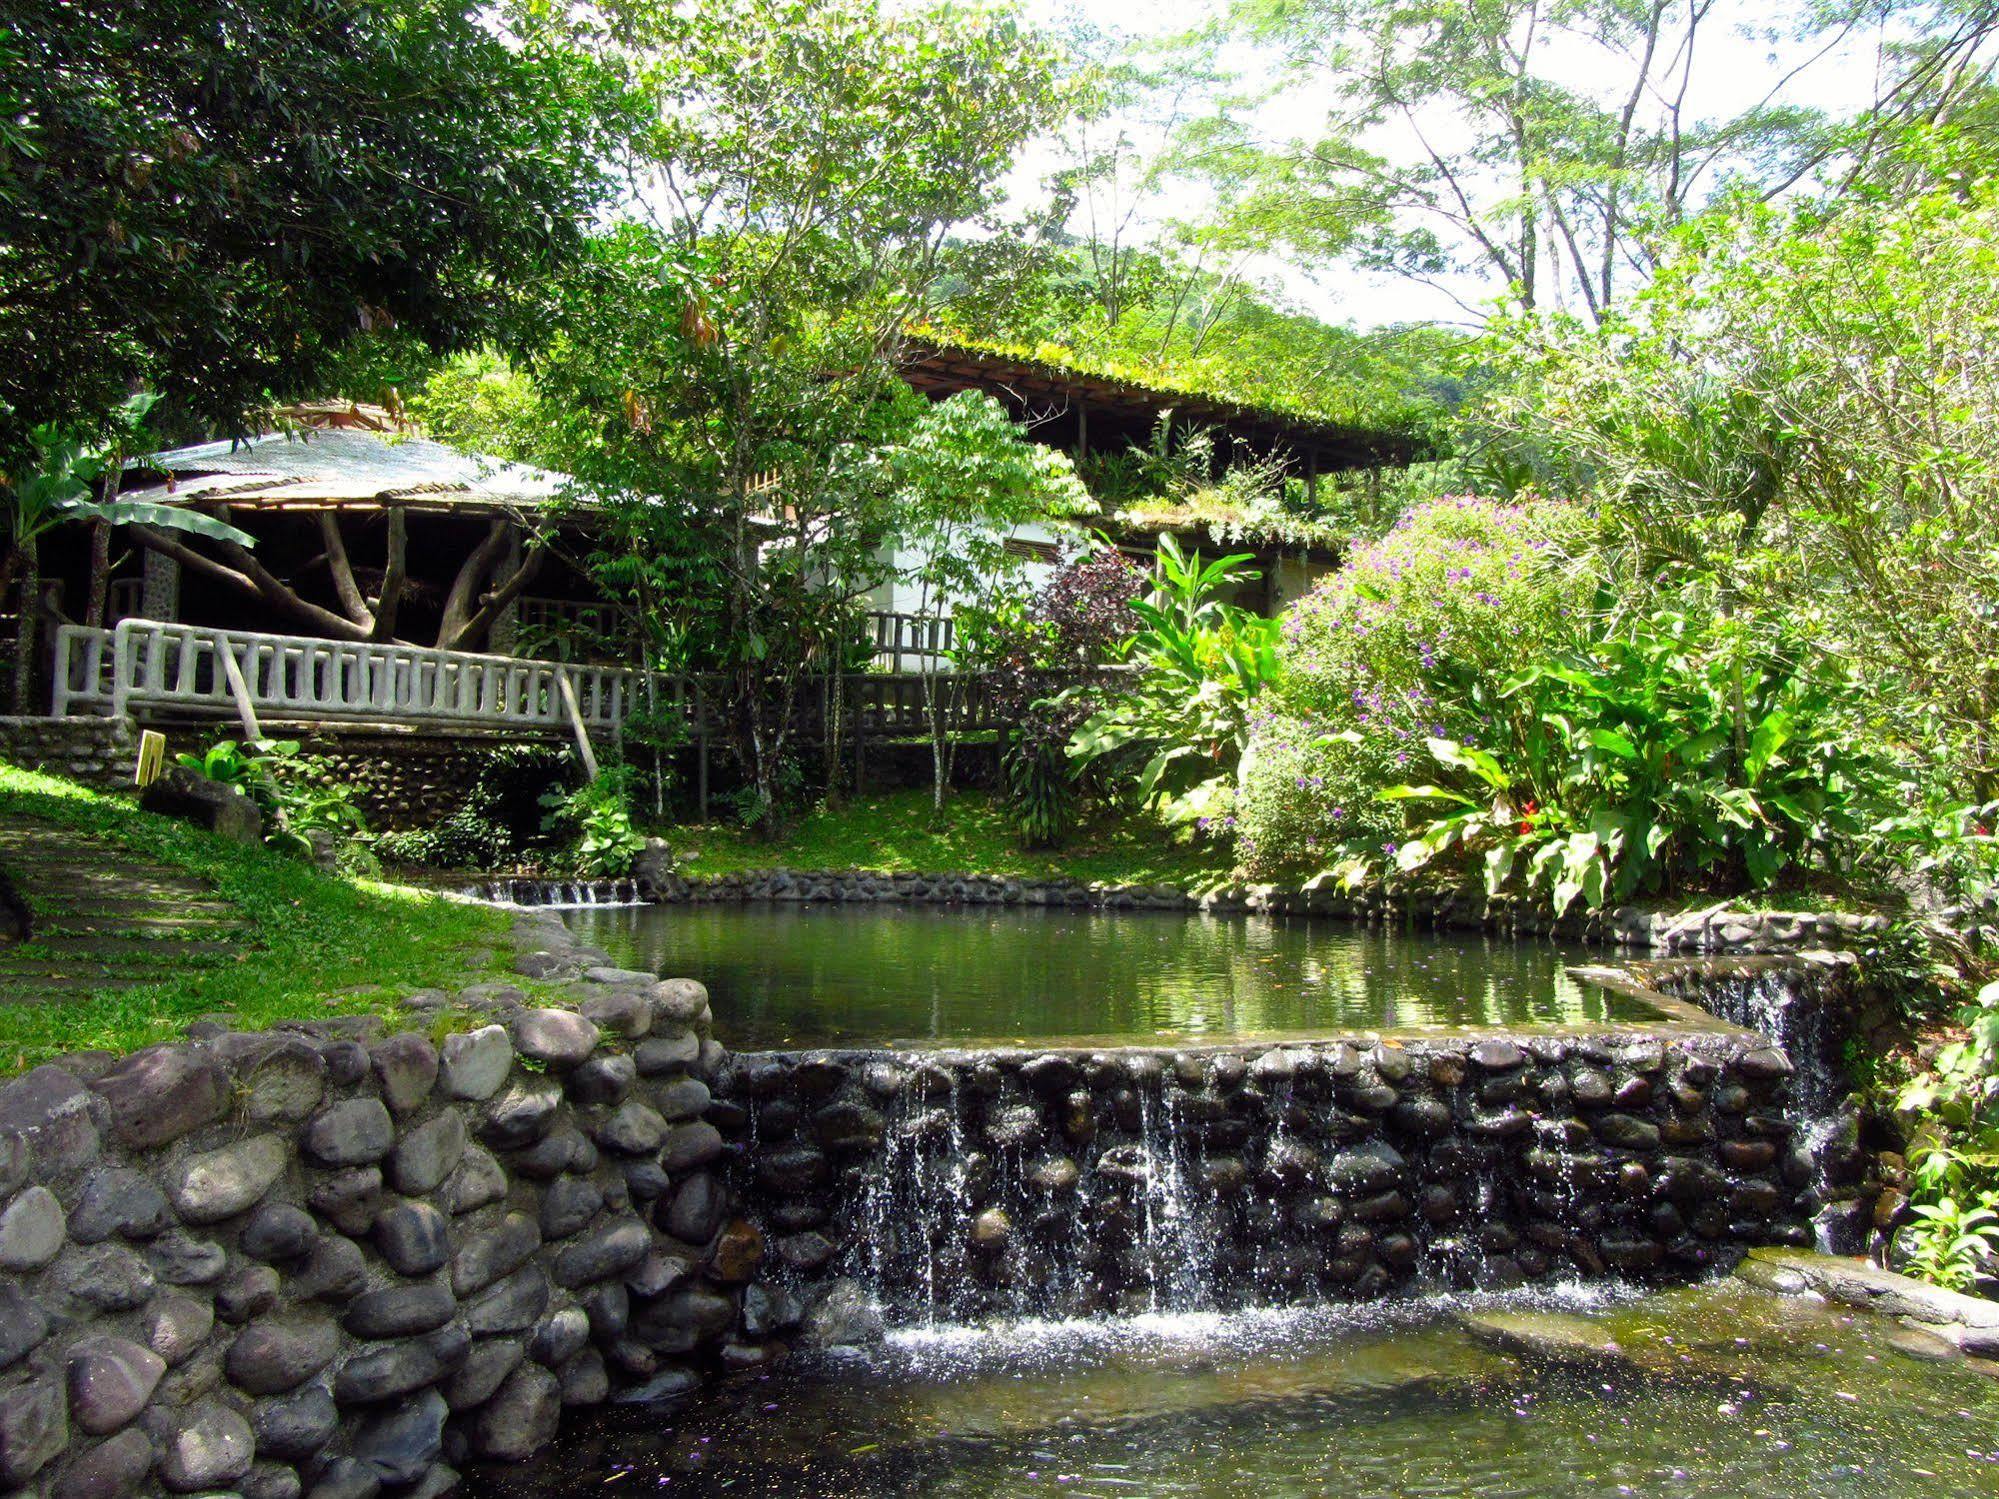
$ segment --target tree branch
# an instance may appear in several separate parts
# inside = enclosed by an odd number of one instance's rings
[[[501,611],[524,591],[539,572],[549,550],[544,546],[537,546],[528,552],[513,576],[483,599],[478,610],[471,615],[455,637],[447,639],[440,632],[439,649],[468,649],[480,640]]]
[[[472,613],[479,589],[506,547],[511,521],[503,516],[492,519],[486,536],[462,563],[449,590],[438,632],[439,648],[448,648],[444,642],[462,638]]]
[[[342,640],[366,640],[366,633],[347,618],[308,601],[249,557],[241,548],[232,548],[234,567],[197,552],[163,532],[142,526],[131,526],[132,534],[141,544],[241,593],[261,600],[332,638]]]
[[[319,528],[325,547],[334,592],[348,616],[357,625],[372,632],[377,620],[356,580],[336,515],[329,509],[318,513]]]
[[[406,512],[402,506],[394,506],[388,512],[385,567],[381,588],[373,610],[371,638],[377,641],[393,640],[407,577],[406,564],[407,542]]]

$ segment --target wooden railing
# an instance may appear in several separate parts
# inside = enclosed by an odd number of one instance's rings
[[[389,644],[346,642],[129,620],[108,631],[66,626],[58,634],[53,710],[59,717],[80,710],[126,716],[140,710],[233,717],[247,708],[278,719],[308,721],[369,721],[450,725],[509,725],[565,732],[577,718],[592,729],[613,729],[624,719],[630,672]]]
[[[891,661],[891,672],[902,673],[905,657],[921,662],[930,658],[948,655],[955,643],[955,624],[951,617],[922,616],[888,611],[877,611],[868,616],[874,643],[874,656],[878,659]]]
[[[128,619],[109,630],[64,625],[57,634],[52,712],[57,716],[92,714],[151,719],[238,718],[255,738],[255,721],[366,723],[492,729],[559,735],[617,732],[647,690],[640,673],[624,668],[565,664],[521,658],[227,630]],[[878,738],[927,732],[924,677],[919,673],[857,673],[843,679],[850,731]],[[719,732],[714,706],[728,697],[713,677],[657,674],[651,692],[681,712],[696,738]],[[994,728],[982,682],[949,676],[933,679],[952,734]],[[811,692],[799,700],[807,718],[821,696]]]

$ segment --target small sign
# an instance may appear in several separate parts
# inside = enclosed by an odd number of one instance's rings
[[[160,732],[152,730],[141,731],[134,783],[141,788],[157,781],[162,774],[166,740]]]

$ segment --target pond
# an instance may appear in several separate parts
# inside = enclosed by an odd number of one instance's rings
[[[1790,1499],[1940,1499],[1999,1494],[1999,1381],[1895,1323],[1726,1282],[1638,1297],[1601,1288],[1300,1311],[1181,1316],[896,1334],[872,1354],[800,1356],[777,1372],[723,1383],[681,1409],[625,1410],[582,1429],[536,1465],[472,1475],[472,1494],[502,1499],[609,1493],[772,1499],[1049,1494],[1081,1499],[1261,1499],[1265,1496],[1385,1499],[1424,1495],[1530,1499],[1783,1495]]]
[[[1649,1022],[1661,1018],[1649,1005],[1575,981],[1563,969],[1586,955],[1557,945],[1452,934],[1405,934],[1300,918],[1014,908],[772,903],[593,908],[566,913],[575,931],[626,966],[700,978],[709,987],[718,1035],[734,1050],[894,1044],[1147,1043],[1430,1027]]]

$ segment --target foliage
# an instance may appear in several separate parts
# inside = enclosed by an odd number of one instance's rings
[[[4,517],[12,547],[21,549],[58,524],[75,521],[149,525],[249,546],[255,541],[240,529],[200,512],[176,506],[116,499],[114,486],[122,459],[149,446],[143,424],[158,398],[145,394],[128,397],[105,422],[108,438],[92,441],[71,428],[52,423],[37,424],[28,433],[26,462],[11,476],[0,476],[6,500]],[[0,405],[0,422],[8,414]]]
[[[520,860],[541,831],[542,796],[568,773],[571,757],[543,745],[515,744],[484,751],[463,796],[447,817],[426,828],[375,833],[370,840],[377,855],[388,864],[427,868],[465,868],[499,872]]]
[[[1122,653],[1141,621],[1131,606],[1146,590],[1146,575],[1114,546],[1094,544],[1061,562],[1029,604],[960,616],[960,661],[966,668],[981,671],[995,717],[1006,726],[1001,761],[1021,837],[1029,847],[1059,847],[1079,820],[1086,788],[1066,752],[1071,735],[1091,713],[1096,695],[1113,687],[1103,668]]]
[[[1961,1292],[1969,1290],[1986,1262],[1999,1256],[1999,1193],[1987,1192],[1975,1203],[1960,1204],[1954,1197],[1945,1196],[1932,1203],[1916,1203],[1910,1209],[1916,1220],[1899,1239],[1907,1255],[1906,1272],[1944,1288]]]
[[[1544,501],[1514,504],[1458,495],[1415,508],[1379,542],[1356,550],[1340,568],[1288,611],[1282,624],[1282,679],[1257,719],[1242,773],[1239,851],[1248,870],[1262,876],[1323,870],[1343,844],[1377,853],[1400,836],[1403,817],[1377,793],[1409,778],[1430,737],[1484,744],[1488,712],[1464,697],[1463,683],[1501,683],[1524,662],[1545,656],[1576,637],[1588,606],[1590,585],[1574,558],[1588,547],[1592,523],[1580,508]]]
[[[1162,802],[1176,819],[1207,822],[1230,816],[1237,763],[1248,740],[1255,702],[1277,675],[1278,624],[1223,600],[1223,593],[1260,575],[1245,567],[1247,555],[1231,555],[1206,563],[1168,536],[1161,539],[1151,596],[1129,603],[1143,626],[1130,642],[1129,659],[1139,670],[1136,680],[1106,698],[1070,739],[1070,756],[1084,768],[1109,756],[1144,755],[1136,786],[1141,796]]]
[[[1009,305],[1004,318],[980,319],[948,302],[916,330],[947,342],[1029,361],[1064,376],[1079,373],[1124,381],[1152,392],[1230,402],[1307,419],[1430,438],[1442,432],[1463,393],[1455,368],[1472,341],[1452,330],[1416,326],[1360,331],[1256,300],[1220,322],[1198,354],[1189,354],[1170,336],[1161,347],[1163,310],[1156,322],[1143,306],[1115,327],[1068,321],[1058,307],[1037,309],[1032,298]],[[1091,488],[1101,479],[1115,496],[1118,479],[1100,459]]]
[[[1999,315],[1985,289],[1999,267],[1999,190],[1989,181],[1949,181],[1916,193],[1858,193],[1832,204],[1779,211],[1751,206],[1691,224],[1676,242],[1676,258],[1649,290],[1606,328],[1590,332],[1558,319],[1525,320],[1508,335],[1518,383],[1488,404],[1488,420],[1542,454],[1551,480],[1596,496],[1620,545],[1611,563],[1621,577],[1705,588],[1722,608],[1791,621],[1829,654],[1868,664],[1876,735],[1917,759],[1927,783],[1918,804],[1945,808],[1989,802],[1999,790],[1999,761],[1989,732],[1999,694],[1999,617],[1989,605],[1999,586],[1999,390],[1990,379],[1987,353],[1999,331]]]
[[[1783,652],[1754,651],[1679,612],[1662,611],[1625,620],[1577,650],[1529,668],[1493,692],[1489,682],[1467,681],[1462,688],[1490,721],[1482,748],[1436,737],[1427,742],[1443,783],[1390,787],[1382,796],[1427,810],[1395,852],[1394,868],[1404,874],[1444,862],[1481,864],[1489,892],[1515,882],[1546,892],[1558,914],[1580,896],[1591,908],[1684,889],[1694,881],[1729,890],[1766,888],[1787,866],[1841,864],[1886,798],[1886,768],[1847,739],[1852,691],[1796,640]]]
[[[669,828],[663,834],[685,856],[680,870],[695,877],[766,868],[982,873],[999,876],[1206,887],[1227,878],[1227,860],[1212,843],[1175,835],[1154,819],[1085,812],[1060,850],[1029,849],[1020,838],[1008,798],[1003,793],[966,788],[953,795],[940,819],[933,811],[927,787],[857,796],[840,806],[808,810],[774,842],[725,823]]]
[[[607,188],[601,128],[624,113],[616,83],[559,38],[549,8],[531,4],[475,5],[462,0],[131,0],[110,8],[80,0],[11,0],[0,7],[9,81],[8,125],[0,139],[0,400],[0,460],[13,461],[31,428],[52,422],[89,438],[133,387],[168,389],[183,417],[234,431],[247,411],[274,396],[308,395],[333,351],[360,329],[397,324],[439,347],[463,346],[497,325],[513,290],[534,284],[567,262]]]
[[[1024,846],[1031,849],[1060,847],[1074,827],[1079,810],[1076,775],[1063,744],[1047,736],[1010,735],[1002,752],[1002,771],[1015,827]]]
[[[1668,230],[1733,192],[1771,201],[1801,184],[1848,181],[1879,157],[1895,126],[1913,116],[1958,110],[1981,90],[1996,23],[1988,11],[1969,16],[1952,0],[1891,0],[1874,11],[1878,99],[1854,122],[1820,108],[1817,85],[1855,36],[1856,12],[1841,6],[1784,5],[1770,16],[1771,85],[1730,96],[1726,80],[1735,11],[1708,5],[1633,4],[1622,0],[1240,0],[1231,10],[1230,39],[1262,43],[1279,79],[1240,102],[1223,96],[1187,142],[1188,152],[1220,173],[1225,201],[1257,182],[1270,206],[1265,233],[1307,262],[1339,255],[1454,293],[1462,305],[1509,294],[1529,308],[1568,308],[1590,322],[1608,316],[1671,255]],[[1290,139],[1268,140],[1271,109],[1309,125]]]
[[[879,579],[875,552],[884,532],[881,448],[907,429],[912,413],[895,371],[904,327],[928,295],[944,235],[987,209],[1016,150],[1057,107],[1050,49],[1004,10],[883,7],[874,0],[726,0],[693,8],[658,0],[623,0],[571,18],[582,44],[633,73],[649,122],[619,153],[638,221],[596,237],[586,273],[550,287],[548,326],[559,331],[532,354],[534,381],[550,410],[586,414],[560,464],[606,496],[592,572],[638,621],[635,655],[692,659],[720,676],[720,707],[759,818],[776,820],[800,692],[850,638],[855,598]]]
[[[1900,1236],[1911,1258],[1910,1272],[1956,1289],[1964,1289],[1983,1260],[1999,1254],[1999,1098],[1999,980],[1985,984],[1956,1016],[1962,1030],[1938,1049],[1928,1065],[1900,1087],[1893,1103],[1910,1140],[1912,1214],[1917,1218]]]
[[[1024,560],[1006,545],[1017,528],[1055,514],[1087,508],[1089,500],[1066,455],[1032,442],[993,397],[981,392],[962,392],[927,406],[912,419],[906,436],[878,454],[885,471],[901,580],[915,591],[915,617],[934,622],[957,610],[986,614],[1017,593]],[[951,763],[950,709],[957,703],[963,675],[937,656],[919,657],[932,748],[934,805],[941,811]]]
[[[637,776],[630,766],[608,766],[596,779],[585,781],[571,789],[551,788],[543,797],[546,831],[573,835],[573,845],[567,856],[578,874],[589,876],[623,876],[646,844],[635,824],[631,798]]]
[[[0,1066],[17,1071],[62,1054],[101,1048],[120,1053],[177,1037],[202,1014],[225,1012],[246,1029],[335,1013],[397,1013],[400,996],[430,985],[455,989],[493,972],[507,924],[504,914],[408,889],[325,874],[303,861],[217,837],[184,822],[139,812],[127,800],[91,793],[73,783],[0,765],[0,809],[10,815],[58,823],[104,841],[111,849],[184,871],[212,886],[216,899],[234,908],[248,928],[233,961],[212,967],[182,969],[147,985],[57,1005],[10,1006],[0,1012]]]
[[[325,839],[337,849],[368,833],[365,820],[354,801],[355,789],[331,779],[324,765],[311,757],[301,757],[299,742],[265,740],[247,746],[233,739],[213,742],[201,755],[177,754],[177,764],[202,778],[234,787],[255,802],[264,818],[266,844],[299,857],[314,857],[317,839]]]

